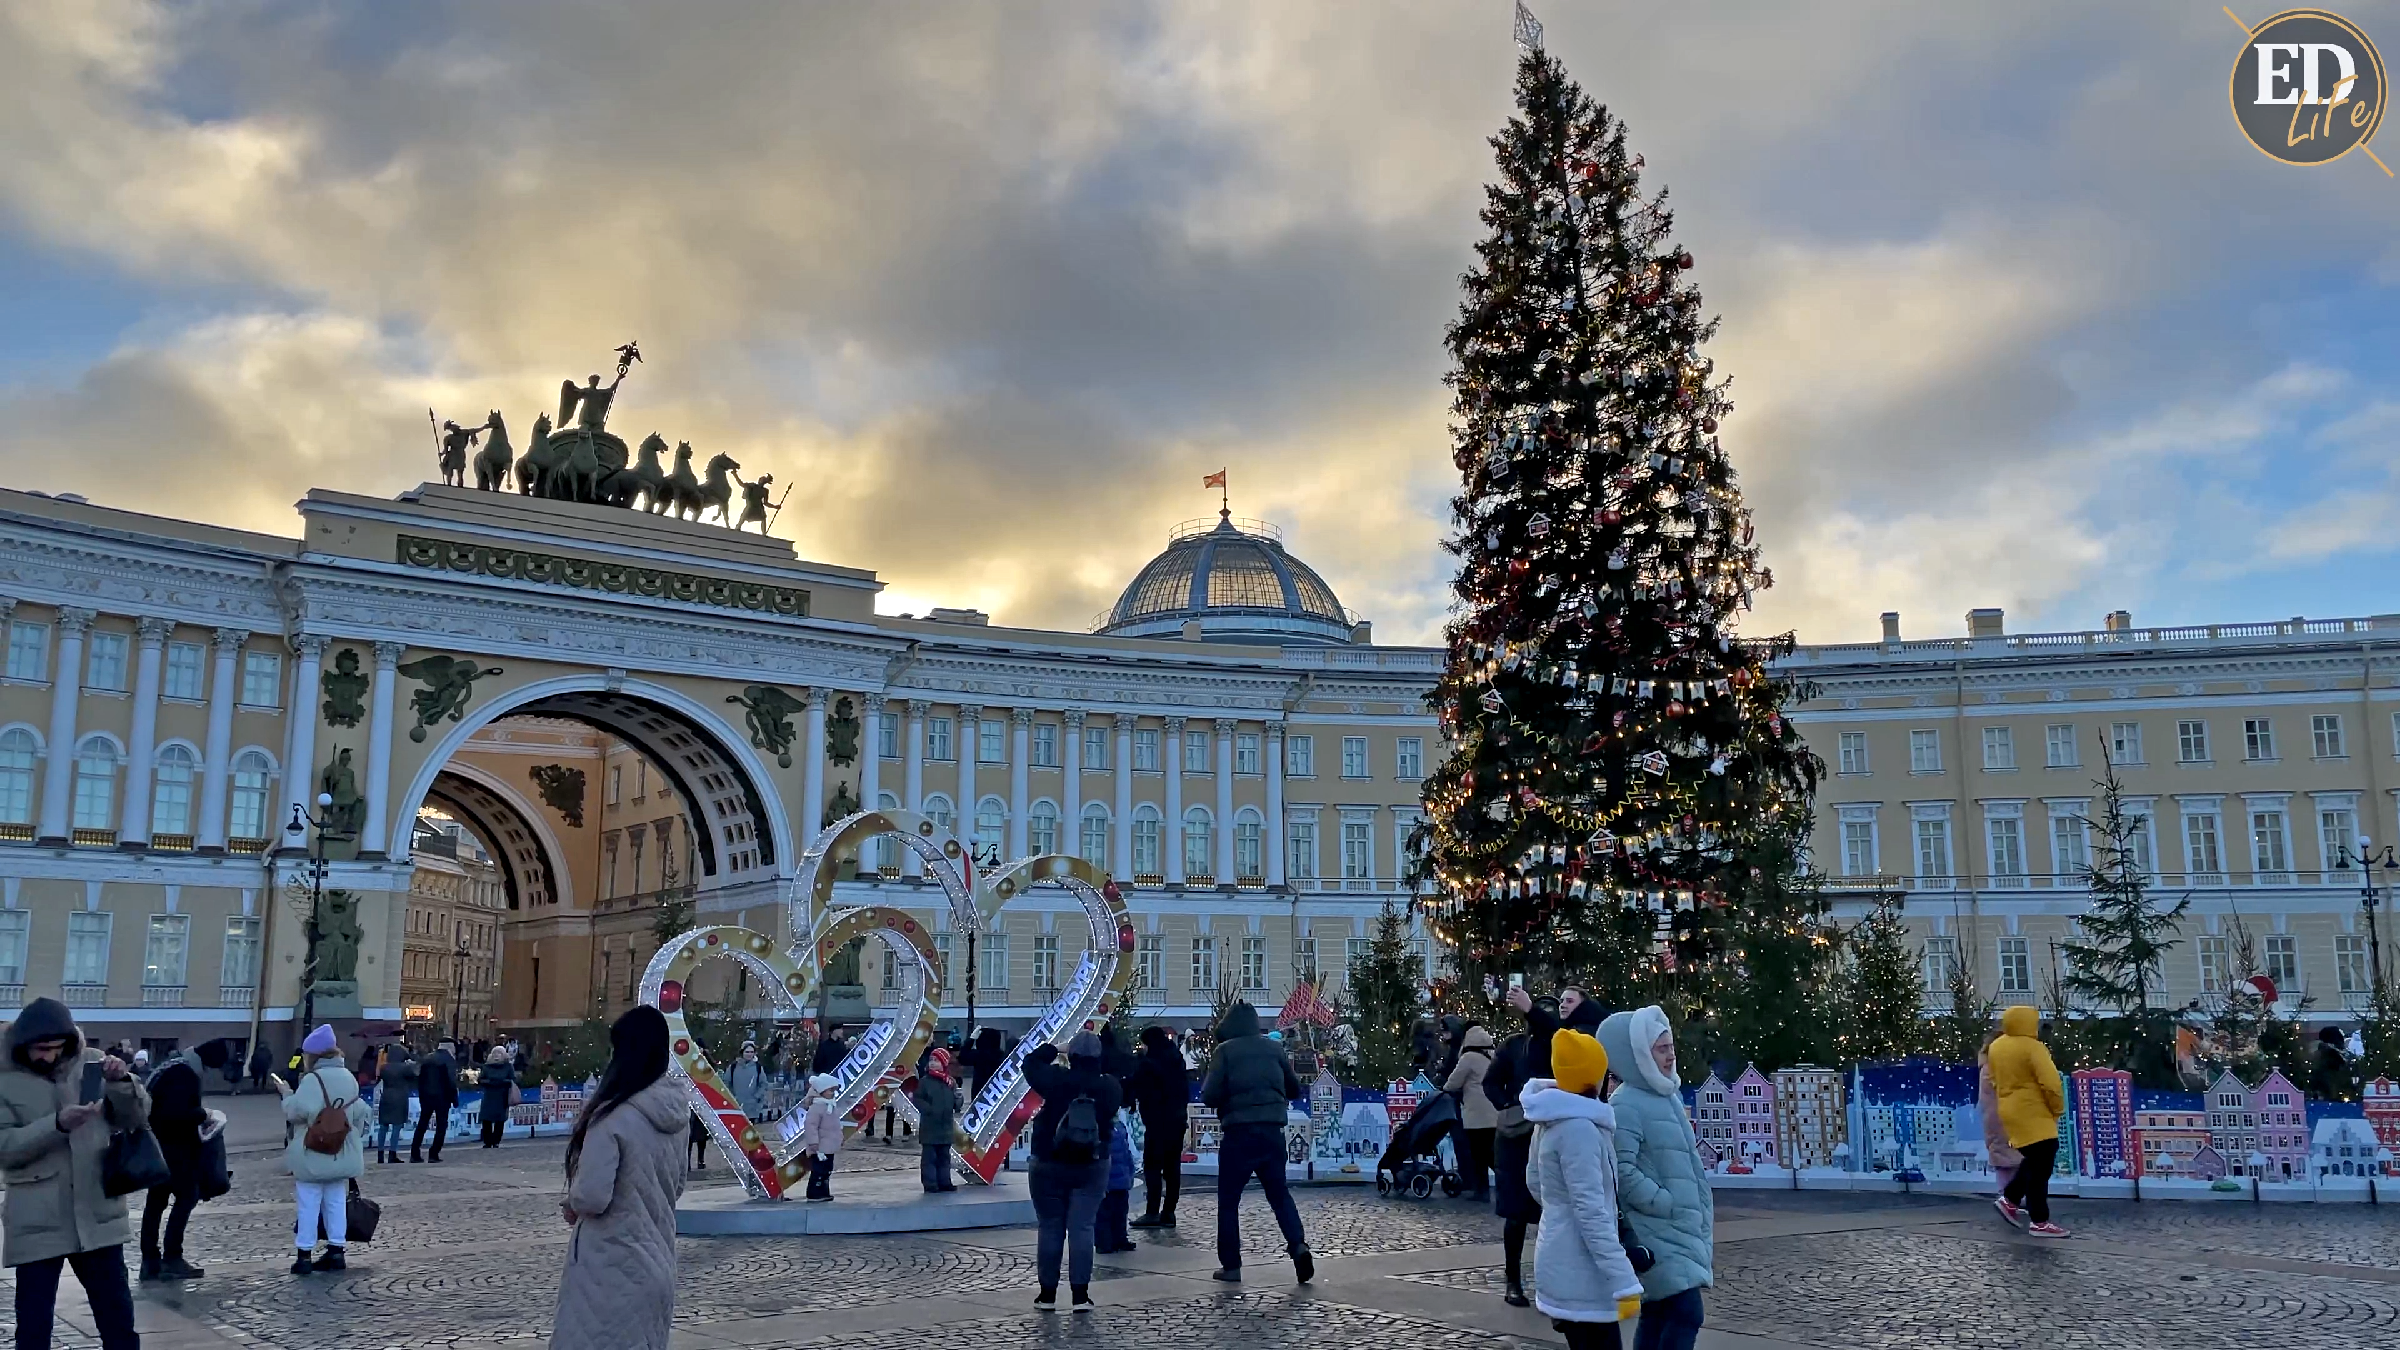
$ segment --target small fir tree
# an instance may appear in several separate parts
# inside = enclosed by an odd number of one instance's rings
[[[1902,898],[1896,895],[1883,897],[1847,937],[1848,964],[1844,979],[1838,1051],[1846,1063],[1864,1063],[1897,1060],[1922,1051],[1926,1041],[1922,952],[1910,944],[1901,916]]]
[[[1980,995],[1972,970],[1965,961],[1953,964],[1947,986],[1948,1006],[1933,1019],[1929,1049],[1946,1063],[1971,1065],[1976,1063],[1987,1035],[1994,1025],[1998,1008],[1996,999]]]
[[[1832,1062],[1841,990],[1837,987],[1842,934],[1831,918],[1820,875],[1804,867],[1805,828],[1797,824],[1759,832],[1746,841],[1741,857],[1749,870],[1737,880],[1723,933],[1723,949],[1696,973],[1692,1015],[1678,1022],[1695,1036],[1696,1044],[1682,1048],[1691,1063],[1756,1064],[1765,1074],[1797,1064]]]
[[[2152,1000],[2165,987],[2160,968],[2165,955],[2180,944],[2175,936],[2191,904],[2188,893],[2166,904],[2153,897],[2144,850],[2148,837],[2148,819],[2125,811],[2122,784],[2103,737],[2104,777],[2096,782],[2100,806],[2097,816],[2077,818],[2090,831],[2090,857],[2077,871],[2091,898],[2075,935],[2060,946],[2067,962],[2063,988],[2082,1006],[2111,1008],[2115,1015],[2088,1028],[2095,1047],[2109,1065],[2132,1072],[2143,1087],[2175,1087],[2172,1015]]]
[[[1419,966],[1412,953],[1406,917],[1388,900],[1378,915],[1364,960],[1352,963],[1346,975],[1346,1003],[1358,1046],[1357,1073],[1364,1084],[1379,1086],[1403,1075],[1411,1063],[1413,1029],[1420,1015]]]

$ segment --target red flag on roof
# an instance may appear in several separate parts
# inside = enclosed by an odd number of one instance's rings
[[[1227,487],[1227,472],[1224,468],[1204,477],[1203,488],[1214,487],[1221,489]]]

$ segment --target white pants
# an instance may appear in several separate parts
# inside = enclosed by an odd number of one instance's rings
[[[328,1245],[338,1247],[345,1245],[347,1216],[346,1207],[348,1183],[345,1179],[317,1182],[295,1180],[297,1217],[296,1246],[302,1252],[314,1251],[321,1218]]]

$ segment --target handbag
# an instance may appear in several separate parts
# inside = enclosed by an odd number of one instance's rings
[[[221,1114],[211,1111],[211,1121],[202,1128],[196,1185],[198,1200],[206,1201],[221,1197],[231,1191],[231,1177]]]
[[[352,1179],[349,1184],[346,1205],[347,1241],[365,1243],[373,1241],[380,1220],[381,1208],[379,1203],[361,1194],[356,1179]]]
[[[103,1192],[110,1198],[170,1185],[173,1175],[155,1135],[146,1127],[112,1133],[102,1161]]]

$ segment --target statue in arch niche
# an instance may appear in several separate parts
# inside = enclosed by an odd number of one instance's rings
[[[827,738],[828,758],[837,766],[848,767],[856,761],[862,724],[856,714],[854,702],[849,696],[842,696],[835,701],[832,715],[827,724]]]
[[[740,694],[727,697],[726,703],[744,706],[746,723],[754,748],[776,755],[779,767],[790,768],[793,762],[791,752],[794,736],[791,717],[805,709],[805,703],[783,689],[773,686],[749,685]]]
[[[355,982],[359,951],[364,936],[359,917],[360,897],[352,891],[337,888],[324,891],[316,917],[316,984],[350,984]]]
[[[417,721],[408,733],[412,742],[425,742],[428,727],[442,720],[460,722],[477,680],[505,673],[501,667],[479,668],[474,661],[443,654],[432,654],[395,667],[401,676],[422,682],[426,687],[411,694],[411,706]]]

